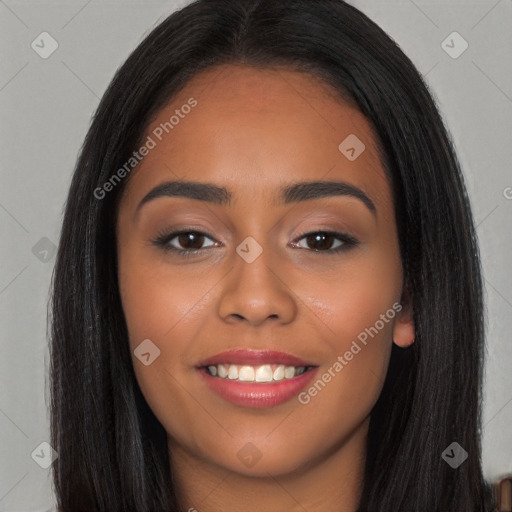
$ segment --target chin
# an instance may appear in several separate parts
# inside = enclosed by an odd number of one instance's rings
[[[239,460],[238,455],[233,459],[227,460],[224,466],[227,470],[246,476],[256,478],[261,477],[268,478],[269,476],[276,477],[282,477],[303,471],[310,460],[306,453],[302,456],[296,452],[284,453],[281,449],[272,454],[260,452],[260,458],[258,459],[256,454],[253,461],[246,459]]]

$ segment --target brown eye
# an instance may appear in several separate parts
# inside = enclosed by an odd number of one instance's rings
[[[212,238],[201,232],[189,230],[184,230],[175,232],[163,234],[153,241],[156,245],[160,246],[169,251],[174,251],[180,254],[191,253],[195,253],[203,249],[214,245],[213,241],[209,245],[204,245],[206,240],[212,240]]]
[[[201,248],[204,242],[205,237],[203,234],[196,232],[188,232],[186,233],[182,233],[175,237],[177,241],[182,248],[196,250]]]
[[[321,250],[330,249],[333,243],[335,238],[333,235],[321,232],[316,234],[306,236],[305,239],[309,247],[315,250]]]
[[[352,236],[341,233],[330,231],[318,231],[301,235],[297,240],[305,240],[305,246],[303,245],[297,244],[298,247],[312,250],[312,251],[317,252],[334,253],[346,250],[357,245],[359,243]]]

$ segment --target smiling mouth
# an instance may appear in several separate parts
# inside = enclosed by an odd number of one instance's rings
[[[219,353],[200,362],[196,367],[205,384],[216,394],[233,405],[246,408],[270,408],[284,403],[290,400],[302,390],[315,376],[319,367],[310,360],[286,352],[269,349],[256,350],[240,348]]]
[[[241,365],[225,363],[221,364],[209,365],[202,368],[211,376],[222,379],[240,382],[261,383],[269,383],[278,382],[295,378],[314,368],[313,366],[289,366],[281,364],[266,364],[254,366],[252,365]]]

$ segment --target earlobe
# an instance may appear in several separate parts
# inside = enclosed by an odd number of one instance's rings
[[[415,338],[415,329],[413,317],[413,305],[412,296],[408,288],[405,288],[403,292],[400,304],[402,306],[396,317],[393,332],[393,342],[398,346],[404,348],[411,346],[414,342]]]

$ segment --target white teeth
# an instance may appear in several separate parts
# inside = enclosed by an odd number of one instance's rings
[[[281,381],[286,379],[290,379],[303,374],[307,367],[303,366],[299,367],[280,365],[272,365],[268,364],[255,367],[248,365],[239,366],[231,364],[208,365],[207,370],[210,375],[225,379],[236,380],[246,382],[264,382]]]
[[[256,382],[268,382],[272,381],[272,375],[273,375],[271,366],[269,365],[265,365],[258,367],[255,374],[255,378]]]
[[[293,378],[295,375],[295,367],[291,366],[289,366],[285,368],[284,373],[284,377],[288,379],[291,378]]]
[[[280,365],[274,370],[273,375],[273,380],[278,381],[283,380],[284,378],[284,368],[286,368],[282,365]]]
[[[254,381],[255,379],[255,371],[253,367],[249,366],[242,366],[239,371],[238,374],[238,379],[241,381]]]

